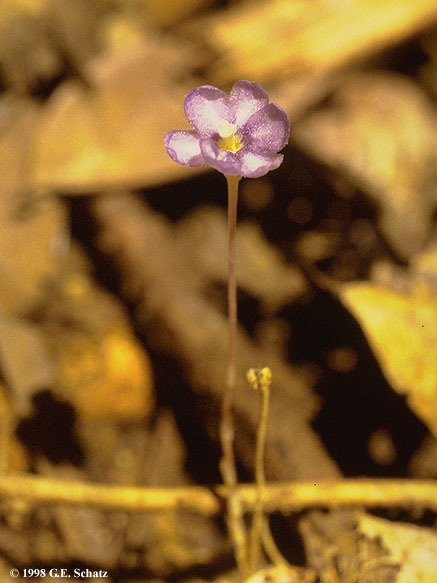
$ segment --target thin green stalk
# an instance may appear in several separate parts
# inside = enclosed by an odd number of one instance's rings
[[[232,412],[232,405],[235,392],[236,378],[237,330],[237,287],[236,264],[236,232],[237,218],[238,186],[241,177],[226,176],[228,189],[228,355],[225,390],[223,395],[220,428],[220,436],[222,451],[222,457],[220,463],[220,468],[224,483],[228,487],[227,508],[227,517],[228,527],[234,548],[237,565],[242,576],[246,577],[249,572],[248,563],[246,533],[244,525],[241,501],[237,489],[238,482],[234,449],[234,426]]]

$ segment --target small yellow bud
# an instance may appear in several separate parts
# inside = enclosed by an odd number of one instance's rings
[[[272,380],[272,370],[268,367],[263,367],[262,369],[258,369],[252,368],[247,371],[246,376],[247,380],[254,390],[258,390],[260,385],[270,387]]]
[[[256,390],[258,389],[258,375],[256,369],[252,368],[247,371],[247,372],[246,376],[247,380],[252,387]]]
[[[265,367],[260,370],[259,375],[259,381],[261,384],[270,386],[270,385],[272,381],[272,372],[270,368],[269,367]]]

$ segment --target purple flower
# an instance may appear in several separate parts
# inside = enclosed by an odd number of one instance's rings
[[[216,87],[205,85],[192,90],[185,98],[184,108],[187,119],[194,130],[172,130],[165,135],[165,144],[168,154],[174,161],[187,166],[210,166],[226,175],[256,178],[279,167],[283,160],[283,155],[278,153],[287,143],[290,131],[290,124],[286,113],[276,104],[270,103],[267,93],[255,82],[242,80],[234,84],[229,95]]]

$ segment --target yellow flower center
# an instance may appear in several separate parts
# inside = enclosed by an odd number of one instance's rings
[[[240,137],[235,135],[236,125],[224,120],[220,122],[218,127],[218,131],[220,138],[217,143],[217,144],[220,149],[229,151],[233,153],[237,152],[241,149],[243,145],[243,141]]]

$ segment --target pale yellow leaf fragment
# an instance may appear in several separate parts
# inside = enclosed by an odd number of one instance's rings
[[[104,335],[92,337],[86,335],[66,337],[65,346],[60,351],[60,389],[74,404],[82,417],[87,418],[141,419],[149,414],[153,408],[153,386],[151,366],[148,356],[140,347],[133,336],[121,328],[109,328]]]
[[[437,579],[437,534],[432,530],[403,523],[395,523],[382,519],[363,514],[359,518],[359,530],[371,538],[377,537],[390,552],[389,560],[400,565],[400,570],[395,583],[434,583]]]
[[[266,0],[257,2],[237,4],[235,8],[224,11],[204,23],[202,34],[217,50],[219,57],[213,67],[213,77],[221,81],[231,78],[249,78],[260,80],[277,76],[286,77],[291,74],[320,73],[328,72],[353,60],[361,58],[394,44],[400,40],[412,35],[437,18],[437,6],[434,0],[352,0],[347,2],[315,0]]]
[[[407,396],[410,407],[437,437],[437,301],[432,294],[401,293],[389,290],[379,285],[367,283],[352,283],[343,287],[340,293],[342,301],[358,320],[388,380],[396,391]]]
[[[316,576],[311,570],[305,570],[301,568],[290,565],[286,565],[284,561],[284,564],[267,567],[256,572],[246,579],[244,583],[263,583],[268,581],[271,583],[314,583]]]
[[[47,4],[47,0],[2,0],[2,2],[0,5],[0,21],[4,21],[6,19],[17,16],[17,14],[27,13],[34,14],[39,14],[45,9]]]

